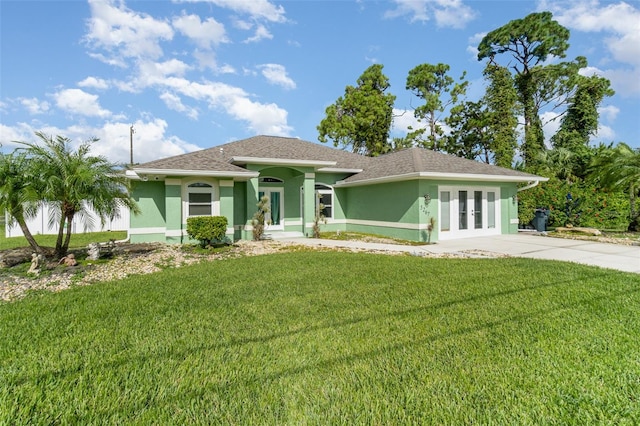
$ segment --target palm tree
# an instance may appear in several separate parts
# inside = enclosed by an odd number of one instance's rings
[[[140,212],[129,192],[129,181],[116,165],[107,161],[105,157],[89,155],[91,144],[99,140],[94,138],[84,142],[74,151],[71,146],[71,140],[62,136],[50,137],[41,132],[36,132],[36,136],[41,140],[42,145],[31,143],[22,143],[26,147],[26,152],[40,172],[40,177],[37,181],[37,191],[46,202],[56,207],[57,213],[55,217],[59,224],[55,252],[56,257],[63,257],[67,252],[71,235],[73,221],[76,215],[84,217],[90,207],[99,215],[103,223],[109,218],[117,216],[119,206],[124,206],[136,213]]]
[[[28,158],[23,154],[18,153],[4,154],[0,153],[0,205],[10,218],[17,222],[29,244],[36,253],[42,254],[45,252],[35,240],[28,228],[26,220],[35,215],[38,208],[38,196],[32,184],[32,175]]]
[[[620,143],[614,147],[601,150],[594,158],[591,169],[592,176],[599,181],[604,188],[616,189],[625,191],[628,190],[630,203],[630,222],[628,228],[629,231],[640,231],[640,213],[636,207],[636,200],[639,195],[640,187],[640,149],[634,149],[624,143]]]

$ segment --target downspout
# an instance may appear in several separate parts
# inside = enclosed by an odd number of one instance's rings
[[[518,187],[517,192],[520,192],[534,187],[538,185],[540,181],[536,180],[521,188],[519,188]]]

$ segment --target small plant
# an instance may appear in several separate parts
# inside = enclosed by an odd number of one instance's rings
[[[315,214],[313,226],[312,230],[313,232],[313,238],[320,238],[320,222],[325,223],[326,225],[327,220],[323,213],[325,206],[321,202],[317,204]],[[321,198],[321,194],[318,193],[317,195],[320,200]]]
[[[434,217],[432,215],[429,219],[427,227],[427,243],[430,243],[433,230],[435,227],[436,221]]]
[[[264,235],[265,224],[266,220],[266,214],[270,212],[270,201],[268,196],[264,195],[257,204],[258,210],[253,216],[252,221],[252,229],[253,237],[254,241],[258,241],[262,239]]]
[[[191,217],[187,219],[187,233],[190,238],[198,240],[202,248],[206,247],[212,244],[212,242],[224,242],[228,223],[227,217],[222,216],[203,216],[199,217]]]

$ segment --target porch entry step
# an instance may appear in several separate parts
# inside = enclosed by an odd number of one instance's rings
[[[273,231],[271,232],[265,232],[264,237],[262,238],[267,239],[277,240],[279,239],[302,238],[306,236],[301,232],[283,232]]]

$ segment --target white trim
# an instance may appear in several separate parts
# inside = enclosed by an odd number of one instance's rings
[[[300,220],[288,220],[287,222],[287,226],[301,226],[303,223],[302,219],[298,219]]]
[[[211,216],[218,216],[220,213],[220,196],[219,183],[217,180],[197,177],[191,177],[193,178],[183,180],[181,190],[182,223],[186,223],[188,217],[198,217],[196,216],[189,216],[189,193],[192,192],[211,193]],[[192,188],[191,192],[189,186],[190,185],[196,183],[203,183],[211,185],[211,188]]]
[[[235,156],[230,159],[230,163],[247,164],[279,165],[288,166],[300,166],[321,167],[334,166],[338,163],[334,161],[301,160],[293,159],[265,158],[263,157],[255,157]]]
[[[438,185],[438,211],[437,226],[440,227],[442,223],[442,207],[441,192],[450,192],[449,231],[443,231],[438,228],[438,240],[447,240],[479,236],[494,235],[498,235],[502,234],[502,210],[501,206],[502,196],[500,187],[483,185],[482,186],[464,185]],[[459,229],[459,191],[467,191],[467,229]],[[474,193],[478,191],[482,192],[481,208],[482,220],[482,228],[475,228],[474,219]],[[488,228],[488,198],[486,194],[490,192],[495,193],[494,204],[494,211],[495,215],[493,228]]]
[[[317,169],[317,172],[330,173],[349,173],[351,174],[360,173],[365,169],[338,168],[325,167]]]
[[[129,234],[131,235],[152,234],[165,234],[166,232],[166,227],[148,227],[146,228],[130,228],[129,230]]]
[[[269,186],[265,187],[259,186],[258,191],[259,193],[262,192],[266,195],[267,193],[278,192],[280,195],[280,215],[281,217],[279,225],[268,225],[265,223],[264,231],[273,231],[284,230],[285,224],[285,214],[284,210],[285,206],[284,199],[285,192],[284,190],[284,186],[277,186],[273,187]],[[269,200],[271,203],[271,198],[269,195]],[[269,218],[271,217],[271,213],[269,212]]]
[[[550,179],[543,177],[537,177],[534,179],[530,176],[519,176],[497,175],[451,173],[434,172],[414,172],[401,175],[388,176],[361,180],[353,182],[338,181],[334,186],[337,187],[345,187],[366,185],[402,181],[417,179],[438,179],[454,181],[471,181],[494,182],[518,182],[547,181]]]
[[[166,179],[165,180],[165,186],[171,185],[176,186],[178,186],[182,184],[182,179],[168,178]]]
[[[315,173],[305,173],[304,175],[305,179],[315,179]]]
[[[428,224],[404,223],[398,222],[376,221],[368,220],[346,219],[346,223],[349,224],[370,226],[385,227],[392,228],[405,229],[422,230],[427,229]]]
[[[186,231],[184,230],[168,230],[165,232],[165,236],[168,237],[181,237],[186,235]]]
[[[201,170],[175,169],[149,169],[139,168],[132,171],[128,170],[126,174],[128,178],[144,180],[146,175],[159,175],[163,176],[167,175],[201,177],[216,177],[239,178],[244,178],[248,179],[258,177],[260,173],[248,171],[244,172],[236,171],[223,171]]]
[[[220,180],[219,182],[219,186],[222,187],[234,187],[234,181],[232,180]]]

